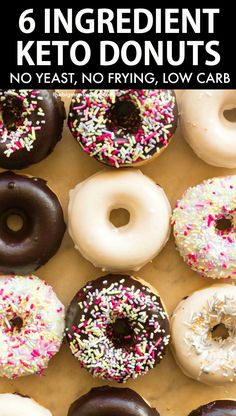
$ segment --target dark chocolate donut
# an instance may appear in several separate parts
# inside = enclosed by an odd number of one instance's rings
[[[46,180],[16,174],[12,172],[4,172],[0,174],[0,274],[25,274],[35,270],[47,262],[57,251],[61,243],[65,230],[65,226],[62,209],[57,197],[46,184]],[[6,223],[9,216],[14,214],[19,215],[23,221],[23,225],[21,229],[17,231],[11,230]]]
[[[234,400],[218,400],[205,404],[194,410],[188,415],[190,416],[236,416],[236,401]]]
[[[150,407],[147,403],[141,396],[131,389],[127,388],[119,388],[104,386],[91,389],[88,393],[82,396],[71,405],[68,412],[68,416],[160,416],[156,409]]]
[[[160,298],[155,289],[151,290],[150,286],[143,281],[131,276],[110,274],[87,283],[74,297],[68,309],[66,319],[66,334],[72,352],[80,362],[81,366],[85,368],[95,376],[120,383],[124,382],[131,378],[135,379],[140,375],[146,374],[149,370],[157,365],[163,357],[169,341],[169,328],[168,317]]]
[[[65,113],[64,105],[59,96],[57,96],[54,90],[0,90],[0,167],[8,169],[21,169],[35,163],[39,162],[51,153],[56,144],[61,138]]]
[[[86,153],[97,160],[110,166],[118,168],[124,166],[139,166],[148,162],[153,158],[158,156],[168,145],[176,129],[177,125],[178,112],[175,94],[173,90],[158,89],[152,90],[136,90],[132,89],[116,90],[106,90],[80,89],[75,91],[70,107],[68,119],[68,125],[72,134]]]

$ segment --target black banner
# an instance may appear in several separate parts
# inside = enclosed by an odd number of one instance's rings
[[[2,47],[1,80],[2,88],[116,88],[176,88],[208,88],[212,89],[223,88],[236,88],[235,29],[235,16],[229,5],[215,1],[213,6],[206,3],[201,7],[190,2],[183,6],[168,3],[151,6],[142,2],[133,7],[119,4],[117,7],[100,5],[96,8],[88,3],[81,5],[74,2],[63,7],[34,6],[34,2],[21,4],[20,7],[5,4],[1,12],[2,22],[0,26]]]

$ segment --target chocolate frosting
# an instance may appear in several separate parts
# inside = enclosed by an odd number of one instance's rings
[[[35,270],[47,262],[57,251],[61,243],[65,230],[65,226],[62,209],[57,197],[50,189],[47,185],[45,180],[16,174],[9,171],[0,174],[0,274],[26,274]],[[17,214],[21,216],[23,220],[23,226],[19,231],[14,231],[9,228],[6,223],[8,216],[13,214]]]
[[[126,288],[130,289],[128,296],[132,299],[132,293],[138,291],[141,304],[141,313],[147,313],[147,318],[144,324],[139,321],[139,315],[133,320],[118,320],[118,328],[112,328],[106,327],[101,330],[101,339],[100,348],[103,341],[104,337],[112,339],[112,343],[105,347],[105,351],[114,348],[114,355],[117,348],[121,348],[124,354],[120,358],[121,362],[128,360],[131,352],[135,353],[138,344],[144,340],[147,344],[147,349],[142,360],[143,369],[137,353],[138,370],[135,366],[125,373],[121,373],[116,377],[107,374],[103,374],[103,369],[98,369],[98,365],[95,366],[89,365],[87,369],[95,375],[110,380],[114,380],[120,383],[125,381],[130,377],[136,378],[136,376],[144,374],[151,368],[155,366],[160,362],[164,355],[169,338],[169,323],[160,298],[156,294],[152,294],[151,290],[140,281],[128,275],[115,275],[109,274],[87,283],[74,297],[69,306],[66,317],[66,335],[72,351],[81,362],[81,367],[86,367],[86,360],[82,351],[83,358],[77,353],[80,349],[81,341],[87,340],[88,336],[84,322],[96,319],[94,313],[98,312],[98,318],[108,322],[113,309],[110,305],[105,312],[102,303],[98,303],[97,299],[103,290],[101,297],[107,306],[106,292],[113,284],[115,293],[120,292],[122,299],[127,292]],[[145,296],[153,298],[153,304],[144,306],[142,302],[147,303]],[[114,294],[113,298],[114,304],[119,304],[120,300],[119,295]],[[155,331],[153,324],[155,320],[159,330]],[[85,354],[93,354],[92,349],[89,349]],[[119,310],[123,309],[126,315],[125,307],[120,305]],[[137,308],[137,299],[132,307]],[[77,329],[85,326],[85,330]],[[153,351],[149,356],[149,349]],[[95,299],[92,293],[96,293]],[[140,334],[140,322],[142,330]],[[98,340],[97,348],[100,345]],[[127,302],[131,304],[132,300]],[[82,305],[87,305],[86,308]],[[101,327],[99,322],[98,327]]]
[[[190,413],[189,416],[236,416],[236,401],[234,400],[217,400],[201,406]]]
[[[82,396],[71,405],[69,409],[68,416],[159,416],[157,410],[152,408],[145,402],[141,396],[131,389],[127,388],[117,388],[105,386],[103,387],[93,388],[86,394]]]
[[[56,144],[62,137],[63,122],[66,117],[64,105],[59,96],[56,96],[54,90],[37,90],[41,99],[37,101],[37,96],[30,97],[30,93],[34,90],[26,90],[30,92],[26,99],[30,102],[28,103],[36,102],[36,110],[26,116],[29,121],[29,125],[31,124],[36,127],[40,126],[36,132],[36,138],[30,151],[25,148],[13,152],[8,158],[4,152],[5,152],[9,143],[9,139],[2,141],[0,135],[0,167],[7,169],[21,169],[40,161],[50,154],[54,148]],[[12,90],[0,90],[0,96],[5,97],[9,94],[10,95]],[[3,106],[4,100],[0,104],[0,112],[3,111]],[[41,108],[41,115],[37,114],[38,108]],[[18,93],[22,90],[13,90]],[[23,119],[24,115],[18,117]],[[38,124],[42,121],[43,119],[43,124]]]

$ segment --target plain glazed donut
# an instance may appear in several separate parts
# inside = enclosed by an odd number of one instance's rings
[[[97,267],[110,271],[138,270],[153,259],[165,245],[169,237],[170,227],[170,215],[171,211],[169,202],[162,188],[156,184],[139,170],[127,169],[119,171],[110,170],[97,173],[76,186],[70,193],[68,213],[69,217],[69,232],[74,242],[76,248],[80,251],[82,255]],[[125,226],[118,228],[113,225],[108,218],[113,209],[124,208],[130,213],[130,220]]]
[[[113,167],[119,168],[125,166],[140,166],[159,156],[163,150],[167,147],[177,127],[177,105],[175,95],[172,90],[96,90],[84,90],[76,90],[71,103],[68,120],[69,127],[73,135],[80,145],[83,150],[90,156],[101,162]]]
[[[222,384],[236,381],[236,287],[231,285],[216,285],[196,291],[188,297],[181,301],[175,310],[171,319],[171,332],[173,351],[177,362],[184,374],[203,383],[210,384]]]
[[[221,400],[216,400],[212,402],[203,405],[192,411],[188,416],[236,416],[236,401],[231,399],[223,399]]]
[[[220,167],[232,168],[236,168],[236,126],[232,110],[236,108],[236,90],[188,90],[182,96],[180,108],[180,123],[183,135],[186,140],[196,154],[200,158],[209,164]]]
[[[173,213],[172,220],[174,227],[174,234],[177,247],[182,257],[189,267],[198,272],[204,276],[212,278],[236,278],[236,176],[221,177],[209,179],[194,187],[187,189],[182,198],[177,203]]]
[[[47,409],[40,405],[35,401],[31,398],[14,393],[14,394],[9,393],[0,394],[0,416],[52,416],[52,413]]]
[[[86,368],[93,376],[120,383],[125,382],[130,378],[135,379],[139,376],[145,374],[159,363],[165,354],[166,348],[169,342],[169,328],[168,317],[158,293],[155,289],[143,280],[131,276],[121,275],[107,275],[87,283],[74,297],[68,309],[66,317],[66,334],[72,354],[80,361],[81,367]]]
[[[102,387],[92,388],[88,393],[82,396],[73,403],[71,405],[69,409],[68,416],[140,416],[160,416],[156,409],[152,408],[140,395],[130,388],[119,388],[104,386]]]
[[[2,172],[0,176],[0,273],[11,274],[11,273],[22,274],[26,274],[35,270],[47,262],[58,250],[62,240],[65,230],[65,225],[63,217],[63,212],[59,201],[57,197],[47,185],[45,180],[16,174],[12,172]],[[9,228],[7,224],[7,219],[12,215],[18,215],[22,218],[23,224],[22,228],[18,231],[14,231]]]
[[[57,353],[61,345],[64,333],[64,307],[58,299],[51,286],[46,283],[35,276],[30,275],[28,276],[1,276],[0,281],[0,302],[1,306],[0,319],[0,376],[14,379],[17,377],[35,374],[42,374],[43,370],[47,368],[49,360]]]
[[[64,104],[54,90],[9,90],[0,90],[0,166],[6,169],[21,169],[35,163],[39,162],[51,153],[57,142],[61,139],[63,126],[63,122],[65,118],[65,113]]]

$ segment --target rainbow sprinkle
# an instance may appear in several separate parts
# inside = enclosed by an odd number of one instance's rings
[[[150,159],[154,154],[159,153],[161,149],[167,147],[176,127],[176,113],[177,113],[175,96],[171,90],[86,90],[79,89],[76,92],[72,99],[68,121],[69,127],[73,135],[86,153],[97,160],[118,168],[124,165],[130,165]],[[135,127],[134,131],[130,131],[129,127],[126,128],[112,123],[109,113],[113,105],[119,101],[125,101],[123,100],[131,101],[135,106],[139,114],[140,123]]]
[[[74,355],[81,363],[81,367],[85,367],[93,376],[115,381],[119,383],[125,382],[130,378],[136,379],[139,375],[143,375],[160,362],[164,354],[169,341],[169,327],[167,314],[162,306],[160,298],[152,293],[150,289],[137,280],[128,276],[113,276],[109,275],[89,283],[78,292],[71,304],[67,313],[66,331],[71,350]],[[116,346],[110,334],[112,326],[119,319],[127,319],[134,336],[129,345]]]

